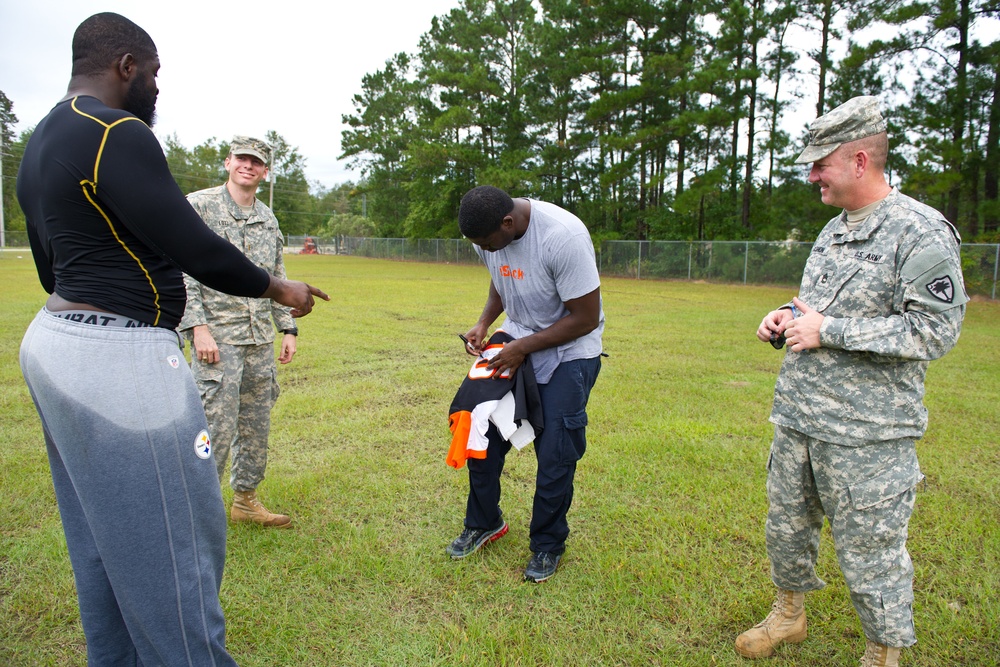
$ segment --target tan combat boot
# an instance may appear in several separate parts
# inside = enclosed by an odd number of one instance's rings
[[[866,650],[861,660],[860,667],[898,667],[898,663],[901,650],[900,648],[889,647],[873,642],[870,640],[866,640]]]
[[[744,657],[753,659],[771,657],[775,652],[775,648],[784,642],[797,643],[804,641],[807,635],[807,628],[804,607],[804,593],[778,589],[771,613],[762,621],[738,637],[735,644],[737,651]]]
[[[230,517],[233,522],[251,522],[271,527],[286,527],[290,525],[290,516],[271,513],[260,501],[257,497],[256,491],[249,491],[243,492],[235,491]]]

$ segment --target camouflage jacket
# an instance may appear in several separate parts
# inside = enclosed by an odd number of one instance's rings
[[[186,274],[184,278],[187,292],[186,308],[178,329],[190,336],[190,329],[197,325],[206,324],[217,343],[236,344],[261,344],[274,342],[275,329],[287,329],[296,326],[289,309],[269,299],[231,296],[206,287]],[[249,214],[243,212],[230,195],[225,185],[190,193],[188,200],[211,229],[237,247],[258,266],[277,277],[285,278],[282,237],[277,220],[270,209],[259,201],[255,201],[253,211]]]
[[[805,267],[798,298],[825,316],[820,333],[821,348],[786,354],[776,384],[771,421],[828,442],[856,446],[868,442],[921,437],[926,430],[927,412],[923,404],[924,382],[928,361],[941,357],[957,343],[967,300],[961,269],[958,232],[937,211],[893,190],[863,223],[852,232],[847,230],[845,212],[829,222],[817,238]]]

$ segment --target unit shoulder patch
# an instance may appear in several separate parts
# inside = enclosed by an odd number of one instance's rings
[[[934,279],[925,286],[931,296],[949,304],[953,303],[955,292],[954,285],[949,274]]]

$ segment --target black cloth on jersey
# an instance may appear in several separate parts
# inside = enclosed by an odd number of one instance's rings
[[[243,253],[209,229],[185,198],[170,173],[160,145],[147,125],[125,111],[110,108],[94,97],[82,96],[60,102],[37,126],[27,144],[18,175],[17,196],[25,213],[29,240],[40,281],[45,291],[156,326],[173,329],[181,319],[187,299],[181,271],[214,289],[239,296],[260,297],[271,281],[266,271],[255,266]]]
[[[466,448],[472,423],[472,413],[479,404],[502,399],[508,393],[513,393],[515,405],[513,419],[520,424],[524,420],[531,424],[537,437],[544,427],[544,417],[540,394],[529,354],[513,374],[487,370],[489,359],[480,358],[463,380],[449,408],[449,427],[453,436],[446,461],[453,467],[460,468],[465,462],[467,456],[472,455]],[[515,339],[505,331],[497,329],[482,348],[500,347]],[[484,451],[477,457],[485,457]]]

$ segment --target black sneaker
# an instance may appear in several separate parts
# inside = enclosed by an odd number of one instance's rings
[[[454,559],[459,559],[471,555],[487,543],[495,541],[507,533],[508,529],[508,524],[504,521],[499,528],[491,530],[470,529],[466,528],[446,549],[446,553]]]
[[[547,552],[534,552],[524,572],[524,577],[525,581],[531,581],[535,583],[540,583],[552,577],[555,573],[561,558],[561,554],[558,555]]]

